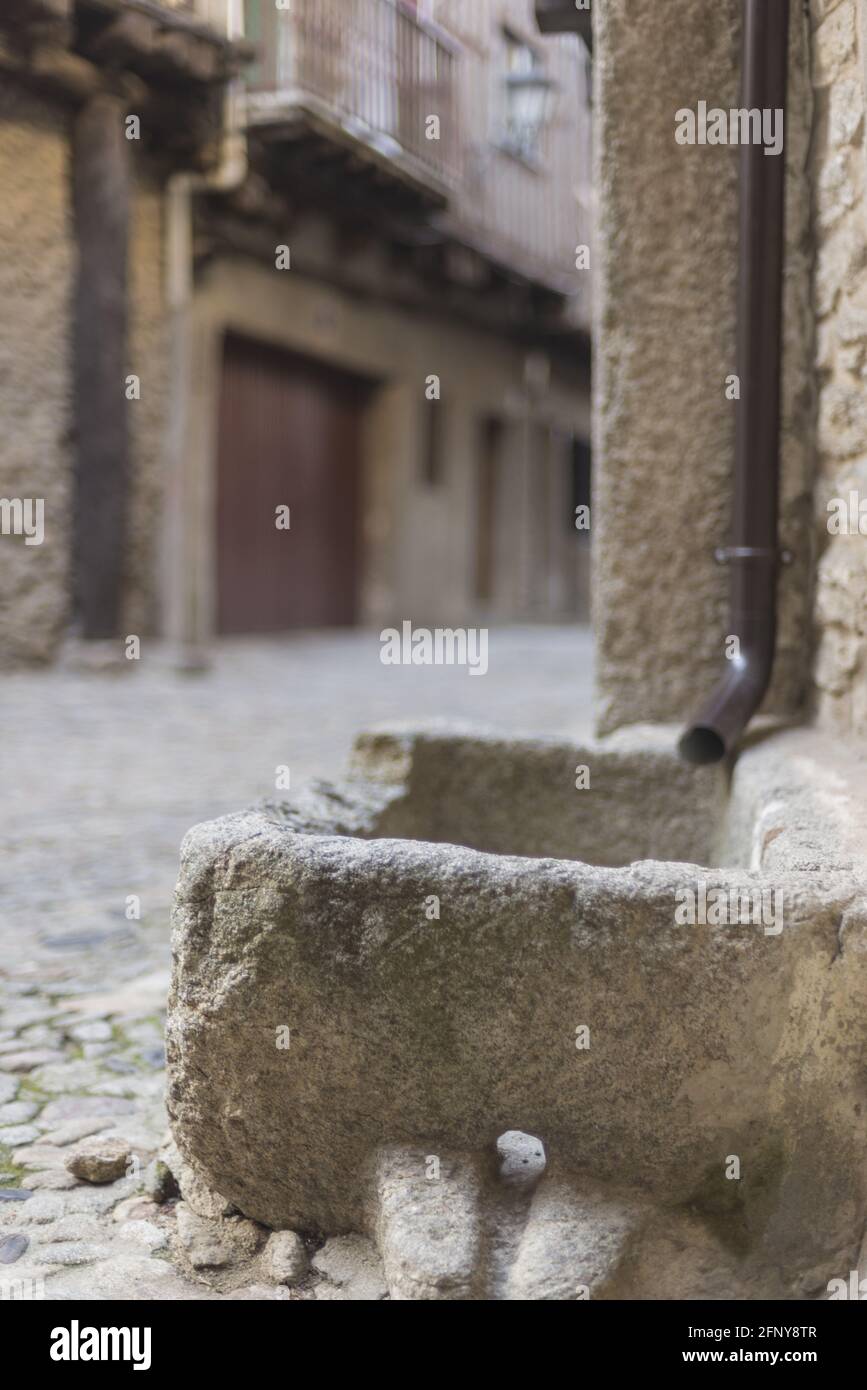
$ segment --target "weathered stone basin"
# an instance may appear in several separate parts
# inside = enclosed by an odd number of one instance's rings
[[[867,941],[860,849],[842,841],[833,810],[846,793],[836,772],[805,776],[810,749],[796,732],[743,756],[730,791],[719,768],[696,771],[678,763],[664,731],[579,748],[552,740],[505,741],[466,732],[395,730],[360,736],[351,777],[284,806],[270,805],[196,827],[185,839],[174,924],[174,975],[169,1018],[170,1111],[177,1144],[202,1180],[245,1215],[273,1228],[323,1233],[367,1232],[378,1242],[393,1298],[818,1297],[827,1281],[854,1268],[866,1217]],[[539,1137],[547,1155],[546,1173],[510,1208],[497,1173],[496,1141],[508,1130]]]

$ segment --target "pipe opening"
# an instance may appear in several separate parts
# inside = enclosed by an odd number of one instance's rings
[[[724,741],[714,729],[707,726],[697,725],[687,730],[681,738],[678,745],[680,754],[686,761],[696,765],[705,765],[720,761],[724,758],[726,750]]]

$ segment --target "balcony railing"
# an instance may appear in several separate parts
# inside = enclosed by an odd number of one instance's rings
[[[206,25],[222,36],[226,35],[227,25],[227,0],[137,0],[150,14],[161,7],[187,19],[196,21],[200,25]]]
[[[439,0],[443,27],[420,18],[410,0],[292,0],[288,9],[279,8],[274,0],[244,0],[245,34],[258,56],[246,70],[250,124],[269,128],[278,139],[293,139],[307,128],[330,143],[340,139],[355,155],[360,149],[390,177],[402,180],[439,210],[438,228],[524,277],[569,296],[571,315],[584,324],[589,320],[590,276],[575,270],[577,247],[592,241],[589,73],[582,48],[573,40],[548,39],[538,53],[556,94],[554,119],[544,124],[532,159],[508,148],[504,101],[506,71],[501,26],[492,23],[491,7],[480,0]],[[227,0],[163,0],[163,4],[224,30]],[[501,17],[521,10],[520,0],[503,0]],[[326,161],[334,171],[344,166]]]
[[[417,18],[400,0],[293,0],[290,10],[278,10],[272,0],[247,0],[247,37],[256,44],[260,57],[250,70],[251,110],[255,121],[276,121],[296,109],[338,124],[346,134],[433,187],[446,192],[459,179],[459,150],[454,48],[443,35]]]

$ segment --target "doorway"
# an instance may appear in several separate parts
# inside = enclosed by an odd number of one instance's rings
[[[370,389],[369,383],[345,372],[258,341],[228,334],[224,342],[220,400],[217,481],[217,629],[222,635],[352,625],[357,619],[360,563],[359,512],[361,489],[361,417]]]

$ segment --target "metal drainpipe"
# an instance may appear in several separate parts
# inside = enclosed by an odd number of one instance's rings
[[[220,155],[216,168],[204,174],[184,172],[172,176],[167,183],[167,232],[166,271],[167,298],[170,308],[184,310],[192,297],[193,281],[192,256],[192,203],[195,192],[228,192],[240,186],[246,177],[248,167],[245,108],[245,86],[242,78],[235,78],[227,84],[223,107]],[[244,0],[225,0],[225,35],[231,42],[244,38]]]
[[[739,637],[740,655],[727,663],[727,670],[680,739],[679,750],[684,759],[699,765],[718,761],[736,748],[742,732],[760,705],[770,682],[776,637],[776,589],[780,555],[777,536],[779,465],[782,290],[784,234],[785,152],[766,156],[762,144],[743,144],[740,168],[740,236],[737,338],[737,367],[741,394],[737,406],[733,493],[732,543],[717,553],[730,567],[730,634]],[[741,105],[749,109],[785,109],[788,59],[789,0],[744,0],[744,39]]]
[[[171,354],[171,393],[168,453],[171,492],[163,538],[163,629],[178,649],[182,664],[199,665],[198,645],[210,635],[209,609],[200,583],[202,566],[199,550],[199,531],[194,520],[199,504],[201,480],[193,477],[187,463],[190,404],[194,388],[190,334],[190,318],[194,287],[193,256],[193,215],[195,194],[228,192],[243,185],[248,169],[245,101],[246,89],[242,78],[234,78],[227,86],[223,105],[219,160],[216,167],[206,173],[179,172],[171,177],[166,184],[166,301],[170,316]],[[225,35],[231,42],[244,38],[244,0],[225,0]]]

